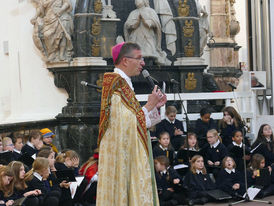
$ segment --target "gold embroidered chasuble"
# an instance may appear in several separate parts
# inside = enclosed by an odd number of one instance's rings
[[[99,206],[159,206],[157,192],[154,176],[153,163],[151,153],[151,145],[149,144],[144,114],[138,101],[135,97],[135,94],[123,78],[119,74],[113,73],[105,73],[103,83],[99,129],[99,135],[98,139],[99,149],[99,166],[96,205]]]

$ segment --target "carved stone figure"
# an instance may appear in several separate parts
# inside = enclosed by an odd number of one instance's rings
[[[45,61],[49,62],[70,61],[72,56],[72,49],[73,49],[71,37],[73,30],[73,24],[72,17],[70,13],[72,10],[72,6],[69,0],[33,0],[36,8],[36,15],[31,19],[31,23],[34,25],[33,38],[34,42],[36,46],[42,53]]]
[[[208,12],[207,12],[205,7],[202,8],[201,3],[200,5],[199,0],[195,0],[196,2],[198,17],[200,17],[199,24],[200,42],[200,56],[204,55],[203,54],[204,49],[207,43],[207,38],[209,31],[209,25],[208,16]]]
[[[165,65],[169,65],[172,63],[166,58],[166,54],[161,48],[161,26],[160,21],[157,14],[154,9],[149,6],[148,0],[135,0],[135,4],[137,8],[130,13],[124,25],[124,32],[125,40],[128,41],[134,42],[139,44],[142,50],[143,57],[151,57],[155,59],[157,64]]]
[[[177,39],[176,29],[175,24],[173,20],[173,15],[169,4],[167,0],[154,0],[154,8],[156,12],[159,16],[161,21],[162,31],[164,34],[165,32],[165,39],[167,47],[168,50],[172,52],[171,53],[173,56],[176,52],[176,45],[175,43]]]

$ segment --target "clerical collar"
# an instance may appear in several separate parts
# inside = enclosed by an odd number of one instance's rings
[[[34,171],[33,176],[34,176],[38,179],[40,180],[38,181],[42,181],[43,178],[42,177],[39,173],[35,172]]]
[[[121,77],[125,79],[127,83],[134,92],[134,90],[133,85],[130,77],[125,74],[125,72],[118,68],[114,68],[114,72],[119,74]]]
[[[242,146],[242,141],[240,145],[233,141],[232,140],[232,144],[235,146],[237,146],[241,148]]]
[[[230,174],[233,172],[234,173],[235,173],[235,169],[234,168],[230,170],[231,169],[225,168],[225,171]]]
[[[34,145],[32,143],[28,141],[27,142],[26,144],[33,148],[34,149],[35,149]]]
[[[172,121],[170,121],[168,117],[165,117],[166,120],[170,123],[175,124],[175,119]]]
[[[13,151],[19,154],[21,154],[21,151],[18,150],[14,148]]]
[[[160,143],[159,146],[163,151],[167,151],[168,149],[169,148],[164,148]]]
[[[210,145],[211,149],[212,147],[215,148],[219,145],[220,141],[218,139],[217,142],[212,145]]]
[[[202,173],[200,174],[203,174],[202,170],[200,170],[196,169],[196,173],[198,174]]]

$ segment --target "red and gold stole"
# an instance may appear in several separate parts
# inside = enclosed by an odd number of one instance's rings
[[[136,98],[133,90],[129,86],[126,81],[119,74],[115,73],[105,73],[104,75],[101,102],[100,120],[99,125],[98,148],[101,141],[107,129],[109,124],[109,120],[111,104],[111,98],[114,92],[120,96],[123,104],[136,115],[137,121],[137,129],[141,142],[142,142],[147,153],[147,155],[149,154],[148,150],[147,133],[145,117],[144,113],[140,104]]]

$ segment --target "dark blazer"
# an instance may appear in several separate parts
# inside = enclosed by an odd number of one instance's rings
[[[206,134],[207,136],[207,131],[211,129],[215,129],[217,130],[218,128],[216,124],[212,118],[209,119],[211,120],[207,123],[204,122],[200,119],[199,119],[196,121],[195,132],[197,136],[199,145],[200,149],[201,148],[207,143]]]
[[[194,174],[190,171],[189,171],[186,176],[183,184],[184,186],[187,190],[191,199],[196,198],[200,198],[203,196],[207,196],[203,194],[205,191],[210,190],[216,189],[216,185],[213,183],[208,174]]]
[[[209,160],[213,162],[213,163],[218,161],[222,162],[223,158],[227,155],[227,148],[223,145],[225,144],[219,143],[216,148],[212,147],[212,149],[208,144],[208,146],[205,150],[205,162],[207,162]]]
[[[30,155],[28,156],[31,156],[38,153],[40,151],[38,150],[34,148],[33,148],[27,144],[25,144],[22,148],[21,152],[22,154],[26,153]]]
[[[218,175],[216,182],[217,187],[222,190],[232,195],[233,195],[237,192],[241,195],[243,195],[245,192],[244,179],[243,174],[236,170],[235,169],[235,173],[231,172],[230,175],[225,169],[221,169],[221,170]],[[234,190],[232,187],[232,186],[237,183],[240,184],[240,188],[238,190]]]
[[[153,157],[155,158],[159,156],[166,156],[169,160],[170,165],[173,165],[174,161],[175,154],[173,149],[163,150],[160,146],[160,144],[156,145],[153,148]]]

